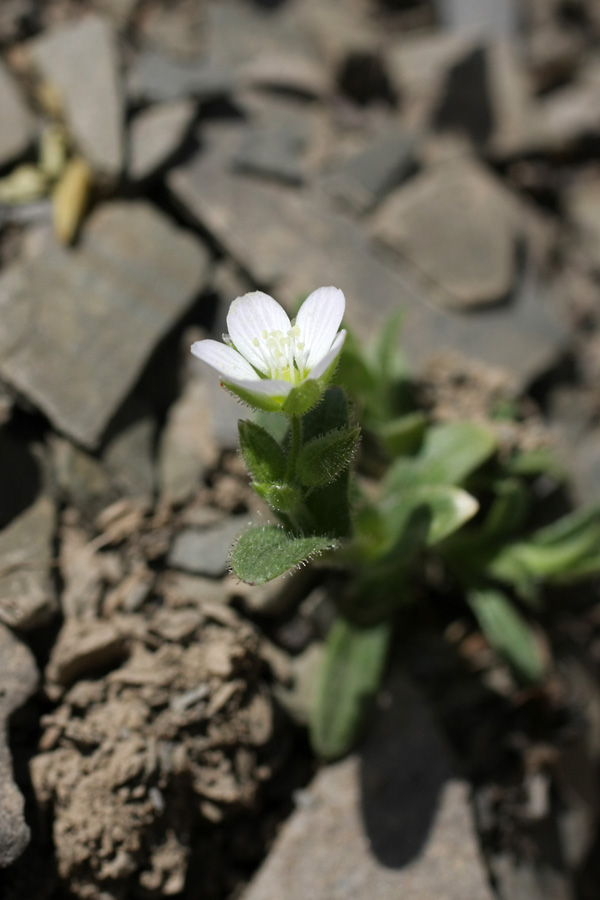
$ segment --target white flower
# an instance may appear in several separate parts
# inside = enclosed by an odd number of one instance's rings
[[[191,348],[193,354],[217,370],[224,385],[252,405],[271,410],[283,408],[295,388],[299,388],[311,382],[306,393],[318,398],[324,385],[333,372],[346,335],[345,331],[338,331],[345,311],[345,299],[342,291],[334,287],[321,287],[310,294],[302,305],[293,323],[283,309],[271,296],[259,291],[248,293],[233,301],[227,316],[228,335],[224,335],[225,344],[210,340],[196,341]]]

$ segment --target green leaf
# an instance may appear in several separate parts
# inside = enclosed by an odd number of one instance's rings
[[[303,440],[306,442],[335,429],[348,428],[348,410],[346,398],[342,389],[338,387],[331,387],[324,394],[320,403],[303,417],[302,424]]]
[[[259,394],[235,384],[222,380],[221,384],[227,391],[255,410],[261,410],[267,412],[277,412],[282,410],[286,395],[273,395]]]
[[[241,420],[238,424],[239,437],[241,450],[244,461],[253,479],[259,482],[281,481],[285,475],[286,461],[285,456],[280,446],[270,433],[256,423],[246,420]]]
[[[442,484],[459,485],[474,471],[493,454],[497,446],[497,438],[493,431],[478,423],[463,421],[434,426],[427,431],[421,451],[417,457],[397,460],[390,468],[384,480],[384,488],[390,491],[399,491],[415,485]]]
[[[300,491],[295,487],[286,483],[263,483],[253,482],[252,487],[256,492],[271,508],[277,512],[291,512],[298,508],[302,502],[302,497]]]
[[[280,412],[267,412],[260,410],[256,410],[253,416],[253,422],[269,433],[280,446],[282,444],[289,427],[289,420],[287,416]]]
[[[538,449],[525,452],[519,452],[504,465],[508,472],[515,475],[530,477],[541,475],[548,475],[560,482],[564,481],[565,477],[565,473],[564,469],[549,449],[545,448],[538,448]]]
[[[357,427],[330,431],[323,435],[313,439],[303,445],[297,458],[296,469],[297,476],[304,485],[308,487],[322,486],[333,482],[343,470],[349,466],[358,445],[361,430]]]
[[[483,528],[483,532],[486,537],[503,537],[519,530],[525,522],[529,513],[531,505],[530,491],[520,478],[507,478],[497,482],[494,486],[496,497],[487,514]]]
[[[456,531],[477,513],[479,507],[476,499],[462,489],[447,485],[416,486],[404,491],[401,496],[393,496],[381,504],[379,509],[383,519],[387,536],[387,544],[380,542],[379,555],[383,555],[393,547],[395,552],[411,553],[425,546],[432,546],[440,542]]]
[[[534,534],[530,539],[511,543],[501,549],[490,562],[488,572],[493,577],[514,585],[524,597],[532,583],[543,580],[555,583],[564,583],[600,573],[600,508],[596,506],[589,509],[578,510]]]
[[[250,584],[262,584],[306,562],[313,557],[337,546],[337,542],[331,538],[322,536],[296,537],[277,526],[252,526],[243,533],[231,550],[230,565],[234,574],[241,580]]]
[[[379,374],[380,379],[384,382],[390,382],[406,376],[406,364],[399,347],[399,337],[404,319],[404,310],[397,310],[389,319],[381,330],[377,340],[369,352],[368,357],[373,367]]]
[[[384,669],[391,636],[391,625],[388,621],[369,628],[360,628],[339,617],[332,627],[327,639],[324,656],[318,678],[316,695],[310,723],[310,735],[314,750],[325,759],[336,759],[351,749],[358,735],[370,703],[378,691]]]
[[[538,682],[544,674],[544,661],[540,645],[532,628],[503,593],[495,590],[471,591],[467,599],[490,645],[513,665],[516,670],[529,682]]]
[[[390,456],[396,456],[414,453],[421,444],[427,423],[427,417],[419,411],[409,413],[392,420],[377,425],[374,429]]]

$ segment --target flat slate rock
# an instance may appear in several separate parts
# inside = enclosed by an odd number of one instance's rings
[[[11,759],[8,744],[7,725],[10,715],[23,704],[35,691],[38,680],[38,674],[34,658],[28,648],[4,626],[0,623],[0,681],[2,688],[0,695],[0,868],[10,865],[22,854],[29,842],[30,833],[24,817],[24,800],[13,779]]]
[[[24,153],[33,138],[33,120],[21,96],[17,85],[9,71],[0,59],[0,121],[3,125],[0,129],[0,166],[4,166]]]
[[[88,448],[96,446],[107,425],[135,381],[153,348],[175,323],[198,294],[208,276],[209,255],[205,247],[143,202],[115,202],[99,208],[88,222],[79,248],[72,251],[53,245],[25,265],[13,269],[0,278],[0,373],[48,416],[57,429]]]
[[[135,101],[168,102],[188,97],[192,97],[200,101],[205,101],[228,95],[234,88],[234,77],[229,67],[212,61],[203,57],[193,61],[174,60],[153,50],[144,50],[131,68],[128,78],[128,92]]]
[[[132,121],[130,127],[130,156],[128,170],[129,178],[134,181],[140,181],[151,176],[179,150],[188,133],[195,116],[196,110],[194,103],[186,99],[175,102],[151,106],[139,113]]]
[[[460,314],[434,306],[432,287],[417,277],[415,270],[397,258],[392,261],[383,260],[372,249],[359,226],[327,208],[320,199],[310,193],[263,182],[227,171],[224,162],[226,148],[218,141],[211,149],[168,174],[168,184],[176,200],[219,241],[258,285],[268,285],[276,298],[291,310],[298,297],[321,285],[332,284],[344,290],[347,301],[347,319],[362,340],[379,331],[397,310],[405,311],[401,345],[411,364],[418,367],[436,353],[454,350],[488,363],[509,368],[522,386],[545,370],[566,347],[570,335],[553,298],[527,280],[522,290],[517,278],[514,302],[489,308],[482,314]]]
[[[122,171],[124,160],[123,125],[124,117],[124,99],[120,81],[120,64],[118,59],[116,37],[110,25],[101,16],[90,14],[80,20],[60,27],[35,40],[31,46],[32,60],[44,78],[57,88],[64,105],[66,117],[80,150],[94,169],[104,175],[115,177]]]
[[[400,673],[395,673],[385,693],[386,702],[358,753],[321,771],[300,798],[299,806],[284,826],[267,859],[244,894],[242,900],[305,900],[312,897],[330,900],[396,900],[403,897],[418,900],[493,900],[479,852],[469,800],[469,786],[455,776],[449,752],[424,701]]]
[[[320,184],[328,193],[343,205],[359,213],[367,212],[392,189],[399,184],[415,164],[416,136],[397,125],[389,128],[366,148],[334,166],[321,177]]]
[[[511,195],[475,161],[461,159],[452,163],[441,165],[414,178],[398,189],[388,198],[376,216],[372,229],[375,237],[406,257],[448,295],[447,305],[465,308],[493,303],[507,296],[511,289],[515,272],[517,229],[511,209]]]
[[[32,505],[0,532],[0,621],[16,630],[25,630],[45,624],[57,611],[58,607],[51,575],[56,512],[54,504],[48,496],[42,496]]]
[[[248,517],[243,515],[229,518],[222,523],[202,529],[187,529],[176,535],[167,559],[168,564],[173,567],[193,574],[219,577],[225,574],[228,568],[228,558],[233,542],[249,524]]]

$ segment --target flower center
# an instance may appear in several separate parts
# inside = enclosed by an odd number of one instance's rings
[[[287,381],[295,385],[307,375],[305,366],[306,358],[305,345],[300,339],[300,330],[296,324],[285,332],[278,330],[268,332],[264,330],[259,338],[254,338],[253,344],[260,352],[268,378]]]

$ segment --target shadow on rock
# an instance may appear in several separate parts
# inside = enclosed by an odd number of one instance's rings
[[[444,785],[453,775],[451,758],[429,709],[416,690],[401,672],[396,670],[392,673],[380,702],[383,714],[375,716],[367,739],[360,750],[361,768],[361,799],[364,824],[373,853],[382,864],[391,868],[402,868],[419,856],[426,845],[437,814]]]

